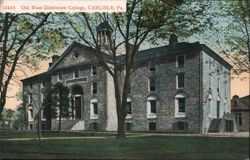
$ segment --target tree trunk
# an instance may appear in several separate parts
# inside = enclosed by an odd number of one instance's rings
[[[59,116],[59,133],[61,130],[61,113]]]
[[[117,138],[126,138],[125,131],[125,117],[120,113],[118,113],[118,127],[117,134]]]

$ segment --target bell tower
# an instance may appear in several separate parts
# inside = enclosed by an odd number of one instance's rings
[[[109,50],[111,49],[112,41],[112,34],[113,30],[111,26],[109,25],[107,21],[105,21],[103,22],[97,26],[96,30],[97,32],[97,38],[98,44],[100,47],[102,51]]]

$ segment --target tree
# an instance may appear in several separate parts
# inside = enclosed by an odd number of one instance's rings
[[[225,55],[228,60],[233,64],[233,70],[236,75],[238,75],[245,72],[245,73],[249,73],[250,69],[250,1],[248,0],[242,0],[240,1],[232,1],[224,3],[222,2],[220,3],[221,7],[222,15],[227,21],[227,25],[222,29],[220,29],[220,33],[222,33],[218,39],[219,45],[220,45],[221,53]]]
[[[54,29],[54,24],[49,22],[49,16],[51,21],[55,21],[51,13],[41,13],[31,14],[27,13],[15,14],[5,13],[0,15],[0,78],[0,114],[1,114],[5,105],[7,92],[9,88],[10,83],[15,77],[15,71],[18,70],[23,72],[23,67],[28,65],[28,67],[34,67],[37,61],[35,60],[46,58],[48,54],[52,50],[62,47],[62,38],[61,33],[58,29]]]
[[[80,40],[95,50],[94,54],[95,54],[99,62],[103,67],[111,76],[113,80],[115,91],[116,108],[118,121],[117,136],[119,138],[125,138],[125,130],[126,108],[128,92],[129,79],[134,70],[138,67],[135,63],[135,59],[138,49],[144,44],[150,43],[157,44],[157,38],[165,38],[170,34],[174,33],[183,35],[183,37],[187,37],[193,33],[201,31],[205,26],[201,24],[212,24],[210,23],[205,23],[210,20],[205,18],[205,14],[203,14],[204,6],[197,3],[190,5],[191,1],[175,0],[171,1],[147,0],[127,0],[127,13],[99,14],[101,13],[93,14],[88,14],[84,13],[75,15],[63,15],[63,17],[68,23]],[[107,38],[106,41],[111,42],[103,47],[100,43],[100,39],[95,36],[99,33],[95,29],[99,23],[103,21],[102,25],[106,26],[108,30],[113,31],[113,39],[110,35],[110,31],[106,33]],[[124,65],[125,75],[123,78],[118,75],[122,65]],[[110,55],[110,59],[105,58],[107,57],[103,55],[104,48],[106,53]],[[125,57],[121,60],[116,57],[122,55]],[[198,5],[192,11],[192,7],[196,4]],[[80,27],[78,22],[82,22]],[[202,16],[195,16],[193,15],[204,15]]]
[[[58,130],[61,131],[61,119],[69,117],[70,100],[70,96],[69,88],[63,85],[62,83],[58,82],[59,83],[55,84],[54,88],[52,88],[45,100],[43,104],[44,108],[44,113],[46,117],[46,120],[51,123],[51,119],[54,118],[59,118],[59,125]]]
[[[4,108],[3,113],[1,117],[1,120],[3,124],[2,124],[4,128],[6,125],[5,125],[7,121],[7,127],[10,128],[12,128],[12,124],[14,120],[14,113],[15,111],[11,109],[5,109]]]
[[[25,106],[24,108],[23,104],[20,104],[16,110],[14,116],[14,122],[13,127],[16,129],[20,129],[20,127],[22,131],[23,130],[27,123],[25,122],[27,122],[25,116]]]

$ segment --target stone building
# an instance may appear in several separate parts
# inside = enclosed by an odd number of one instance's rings
[[[235,117],[236,124],[238,129],[238,131],[243,132],[249,132],[249,126],[250,120],[249,122],[250,102],[250,95],[244,97],[238,98],[240,97],[236,95],[232,97],[231,104],[231,111]]]
[[[171,36],[169,45],[138,51],[135,64],[136,69],[133,73],[130,80],[129,94],[127,100],[127,106],[126,129],[130,131],[166,131],[171,132],[175,131],[196,132],[204,132],[213,131],[213,126],[217,126],[217,131],[225,131],[227,127],[226,119],[231,117],[226,115],[230,113],[230,73],[231,65],[229,64],[217,54],[205,45],[198,42],[192,43],[178,42],[176,36]],[[72,130],[86,130],[115,131],[117,128],[117,121],[115,101],[113,81],[111,75],[101,67],[94,53],[94,49],[74,41],[60,56],[52,56],[52,62],[47,72],[28,78],[23,80],[24,104],[26,108],[30,129],[34,129],[37,125],[34,119],[42,105],[42,101],[48,92],[56,83],[61,82],[70,88],[74,96],[75,116],[68,119],[63,120],[63,129]],[[112,30],[107,24],[103,24],[98,27],[98,41],[106,48],[110,42],[108,36],[112,36]],[[123,56],[116,57],[121,61],[120,66],[120,77],[124,76]],[[57,125],[57,120],[52,120],[52,129],[56,129]],[[46,121],[42,115],[43,123],[43,128],[46,128]],[[108,54],[103,53],[106,58],[110,58]],[[222,129],[218,129],[220,124]]]

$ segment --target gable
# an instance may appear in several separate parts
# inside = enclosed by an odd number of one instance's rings
[[[72,42],[74,43],[70,45],[54,63],[51,67],[50,70],[50,71],[55,70],[60,70],[62,69],[71,67],[76,66],[88,64],[95,63],[97,62],[97,59],[94,53],[94,50],[86,46],[76,42]]]

